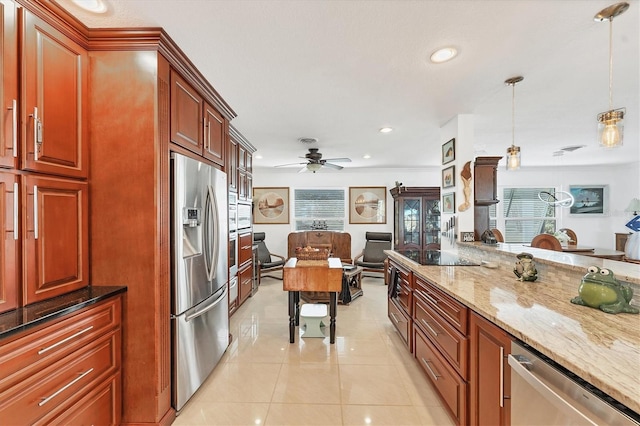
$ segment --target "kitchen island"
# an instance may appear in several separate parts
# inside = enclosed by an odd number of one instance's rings
[[[611,268],[619,280],[629,283],[635,290],[634,303],[637,307],[640,268],[636,265],[627,263],[531,248],[525,250],[534,255],[540,273],[536,282],[519,282],[512,271],[516,259],[514,255],[524,250],[522,246],[504,244],[486,246],[477,243],[458,243],[458,255],[480,262],[489,261],[496,264],[496,269],[482,267],[422,266],[394,251],[386,251],[391,260],[411,270],[415,276],[433,283],[437,288],[518,339],[524,342],[636,412],[640,414],[640,316],[631,314],[610,315],[598,310],[570,303],[571,298],[577,295],[578,286],[589,265]]]

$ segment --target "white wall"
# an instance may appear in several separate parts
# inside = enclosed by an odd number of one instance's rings
[[[508,172],[502,168],[498,171],[499,195],[505,186],[513,186],[530,187],[543,185],[560,186],[562,190],[568,190],[569,185],[602,184],[609,185],[609,212],[601,217],[583,217],[568,214],[568,209],[561,209],[559,216],[558,226],[573,229],[578,235],[580,245],[585,245],[611,249],[615,247],[614,232],[628,232],[624,224],[633,216],[623,211],[634,196],[640,198],[640,161],[631,164],[612,167],[568,167],[558,166],[539,168],[522,168],[518,171]],[[289,187],[291,199],[293,188],[344,188],[347,192],[349,186],[387,186],[387,224],[346,224],[345,231],[350,233],[352,238],[352,256],[355,257],[364,247],[364,236],[366,231],[393,232],[393,199],[388,192],[398,180],[405,186],[440,186],[441,174],[441,166],[421,169],[365,169],[332,171],[313,173],[297,173],[297,169],[273,169],[255,168],[253,175],[253,186],[258,187]],[[254,225],[254,232],[266,232],[266,242],[272,253],[287,256],[287,235],[294,230],[292,213],[289,225]]]
[[[386,224],[349,224],[347,219],[345,226],[345,231],[351,234],[352,245],[351,252],[353,258],[363,250],[365,242],[365,232],[369,231],[380,232],[393,232],[393,199],[388,191],[395,186],[396,181],[401,182],[405,186],[440,186],[440,167],[419,169],[364,169],[350,170],[346,168],[340,171],[321,171],[317,173],[297,173],[297,169],[275,169],[255,168],[253,172],[253,187],[290,187],[290,208],[293,208],[293,188],[344,188],[348,200],[348,186],[386,186]],[[294,231],[293,211],[290,210],[290,224],[285,225],[263,224],[254,224],[254,232],[266,232],[266,237],[265,241],[271,252],[287,257],[287,237],[289,233]]]

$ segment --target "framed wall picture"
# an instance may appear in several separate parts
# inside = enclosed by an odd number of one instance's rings
[[[253,200],[254,204],[253,213],[253,223],[258,224],[289,224],[289,187],[253,187]]]
[[[608,213],[608,185],[569,185],[569,192],[574,198],[574,203],[569,212],[571,215],[575,215],[587,217],[596,216],[603,216]]]
[[[456,193],[452,192],[451,193],[447,193],[442,195],[442,213],[455,213],[455,194]]]
[[[442,146],[442,165],[448,164],[449,163],[455,160],[455,137],[444,144]]]
[[[447,188],[454,187],[455,185],[455,166],[451,166],[442,170],[442,188]]]
[[[349,224],[386,224],[386,187],[349,187]]]

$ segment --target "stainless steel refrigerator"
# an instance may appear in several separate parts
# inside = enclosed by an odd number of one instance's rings
[[[205,380],[219,361],[229,344],[228,293],[227,289],[228,273],[228,203],[226,174],[206,164],[177,153],[171,153],[172,251],[172,313],[171,317],[172,337],[172,400],[174,408],[179,411]]]

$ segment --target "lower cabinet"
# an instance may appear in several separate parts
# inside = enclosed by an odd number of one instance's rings
[[[471,424],[486,425],[510,425],[510,368],[507,361],[511,346],[511,338],[507,333],[487,320],[472,312],[470,319],[470,420]]]
[[[0,419],[9,424],[42,424],[46,423],[67,424],[119,424],[121,413],[121,297],[119,296],[66,315],[52,323],[3,339],[0,345]]]
[[[253,258],[252,254],[253,238],[253,234],[249,232],[247,233],[241,233],[238,237],[238,289],[238,301],[237,299],[238,308],[251,295],[253,275],[253,267],[252,263]]]

